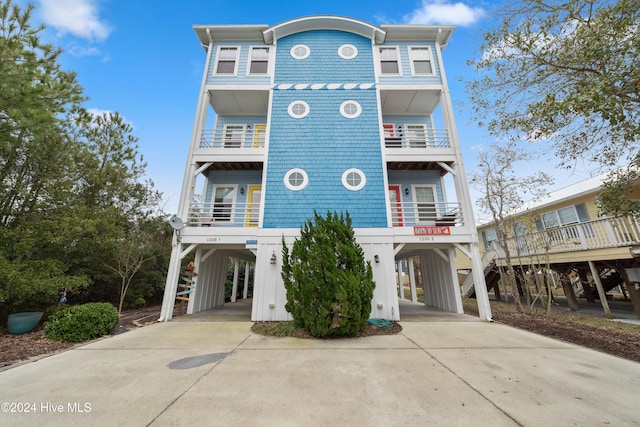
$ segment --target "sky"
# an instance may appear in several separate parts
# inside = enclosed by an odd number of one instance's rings
[[[117,111],[134,127],[133,133],[139,140],[139,150],[147,164],[147,176],[163,194],[163,211],[169,215],[176,213],[206,56],[191,26],[199,24],[262,24],[271,25],[302,16],[321,14],[346,16],[374,24],[414,24],[457,25],[453,35],[443,54],[467,176],[476,169],[476,149],[494,141],[485,130],[472,122],[464,82],[474,74],[465,62],[477,55],[483,30],[492,25],[492,10],[500,1],[412,0],[335,0],[313,1],[265,0],[259,1],[233,0],[30,0],[35,7],[31,24],[43,23],[46,28],[41,38],[64,50],[59,62],[65,70],[74,70],[87,98],[85,107],[96,112]],[[556,175],[556,183],[548,189],[553,190],[588,178],[593,170],[582,168],[569,172],[552,167],[556,162],[550,153],[534,162],[519,166],[518,170],[529,174],[541,169]],[[479,198],[481,193],[471,187],[472,200]],[[477,221],[483,216],[474,205]],[[13,0],[24,7],[26,0]]]

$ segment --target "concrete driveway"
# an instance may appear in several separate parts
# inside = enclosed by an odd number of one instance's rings
[[[152,325],[98,341],[0,373],[0,426],[59,426],[80,425],[103,426],[213,426],[283,426],[472,425],[477,426],[640,425],[640,364],[494,323],[484,323],[463,314],[427,320],[401,322],[404,331],[399,335],[327,340],[264,337],[250,333],[251,321],[206,321],[201,317]]]

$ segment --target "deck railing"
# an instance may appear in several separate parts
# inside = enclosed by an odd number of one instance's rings
[[[464,224],[461,208],[459,203],[425,202],[390,202],[390,207],[392,215],[392,223],[394,227],[411,227],[419,225],[459,226]]]
[[[548,253],[558,253],[575,251],[640,245],[640,225],[637,220],[625,217],[614,217],[601,219],[582,223],[553,228],[538,232],[530,233],[521,236],[508,239],[507,243],[511,256],[517,256],[542,255]],[[500,257],[504,257],[504,251],[500,250]]]
[[[228,127],[224,129],[209,129],[203,130],[200,140],[200,148],[241,148],[245,149],[258,148],[265,148],[266,128],[255,128],[239,126],[237,127]]]
[[[187,221],[189,226],[245,227],[257,227],[260,214],[260,203],[192,203],[189,209]],[[464,224],[459,203],[391,203],[393,227],[412,227],[418,225],[455,226]]]
[[[384,129],[385,144],[386,148],[399,148],[404,149],[419,148],[450,148],[451,146],[447,129],[428,129],[413,131],[404,131],[400,128],[393,129]]]
[[[214,203],[194,203],[190,206],[188,216],[188,226],[201,226],[208,227],[212,226],[221,227],[257,227],[260,213],[260,203]]]

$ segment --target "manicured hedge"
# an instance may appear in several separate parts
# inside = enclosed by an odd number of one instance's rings
[[[53,314],[45,324],[45,337],[60,341],[68,341],[75,342],[87,340],[110,334],[119,323],[119,317],[116,309],[112,304],[106,303],[89,303],[68,307]]]

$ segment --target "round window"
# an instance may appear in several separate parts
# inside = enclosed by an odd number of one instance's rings
[[[338,52],[339,56],[344,59],[352,59],[356,57],[358,53],[358,51],[356,47],[350,44],[346,44],[339,47]]]
[[[290,170],[285,174],[284,181],[285,186],[289,189],[293,191],[297,191],[301,190],[307,186],[308,182],[308,177],[305,171],[299,168],[295,168]]]
[[[291,48],[290,53],[292,57],[299,60],[307,58],[310,54],[310,50],[308,46],[301,44],[297,45],[296,45]]]
[[[344,172],[342,176],[342,182],[345,187],[350,190],[355,191],[362,189],[366,183],[366,179],[364,173],[358,169],[352,168]]]
[[[302,118],[306,117],[309,113],[309,107],[307,103],[301,100],[297,100],[292,102],[288,107],[288,112],[291,117],[296,118]]]
[[[349,100],[342,103],[340,107],[340,111],[343,116],[347,118],[356,118],[361,114],[362,110],[360,105],[357,101]]]

